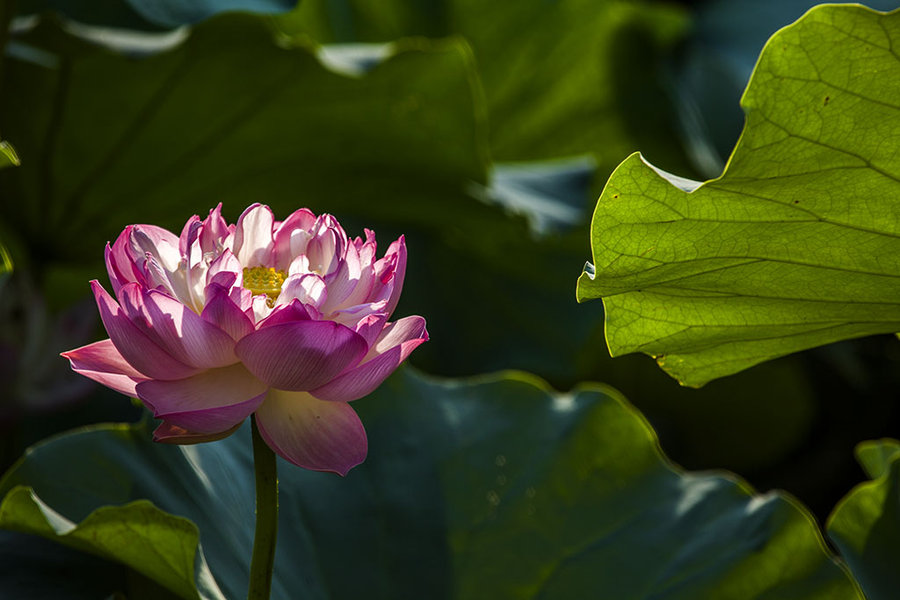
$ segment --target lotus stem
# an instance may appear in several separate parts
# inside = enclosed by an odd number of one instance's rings
[[[250,569],[248,600],[269,600],[271,592],[271,584],[274,565],[278,520],[278,487],[276,457],[260,434],[254,414],[251,419],[256,492],[256,527]]]

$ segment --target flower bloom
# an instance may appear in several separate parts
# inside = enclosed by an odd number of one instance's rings
[[[301,208],[279,223],[268,206],[255,204],[246,209],[234,226],[224,222],[219,204],[204,221],[193,215],[179,236],[153,225],[129,225],[104,253],[115,299],[95,280],[90,283],[109,338],[62,354],[77,372],[123,394],[139,398],[162,422],[153,434],[156,442],[191,443],[220,439],[232,433],[253,412],[262,437],[275,452],[300,467],[345,473],[366,458],[366,431],[349,403],[370,393],[428,338],[423,317],[411,316],[388,322],[401,293],[406,263],[406,247],[402,236],[376,261],[375,234],[367,229],[364,238],[349,239],[335,217]]]

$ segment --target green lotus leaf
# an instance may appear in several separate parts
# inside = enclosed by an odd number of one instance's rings
[[[810,515],[782,493],[757,494],[729,474],[689,473],[667,462],[647,421],[611,389],[591,384],[567,394],[552,392],[540,381],[517,372],[471,380],[434,381],[404,368],[369,397],[355,403],[369,433],[369,458],[345,478],[303,470],[279,461],[280,526],[273,598],[577,598],[590,597],[742,600],[749,597],[820,600],[861,598],[845,571],[829,555]],[[179,559],[166,575],[183,597],[238,598],[245,593],[253,531],[253,480],[248,426],[221,442],[191,446],[158,445],[150,442],[150,424],[100,426],[64,435],[34,447],[0,484],[6,506],[24,504],[27,510],[10,510],[2,525],[64,538],[71,525],[88,532],[99,510],[110,516],[149,506],[141,498],[172,514],[191,519],[199,529],[199,547],[191,527],[181,532]],[[150,544],[149,529],[131,531],[124,540]],[[126,554],[116,558],[135,569],[144,563]],[[206,563],[215,579],[195,582]],[[198,556],[194,573],[185,567],[194,547]]]
[[[702,184],[664,173],[635,154],[622,163],[607,183],[593,216],[591,238],[594,265],[578,280],[579,301],[602,297],[606,314],[606,338],[612,355],[641,351],[656,357],[661,367],[686,385],[696,386],[778,356],[843,339],[900,330],[900,172],[896,168],[900,147],[900,67],[892,48],[900,39],[900,12],[883,14],[858,6],[823,6],[812,9],[796,23],[781,30],[767,43],[741,102],[747,115],[744,132],[722,176]]]
[[[8,493],[0,506],[0,528],[40,535],[70,547],[126,564],[184,598],[199,598],[194,582],[195,577],[194,568],[198,539],[197,527],[188,520],[162,512],[146,500],[138,500],[122,506],[102,506],[93,511],[79,524],[75,524],[45,504],[29,488],[18,486]]]
[[[900,585],[900,575],[896,569],[900,545],[900,462],[896,461],[900,453],[900,441],[886,440],[864,442],[857,447],[857,457],[873,480],[856,486],[837,506],[829,518],[827,525],[828,534],[840,551],[869,600],[889,600],[895,597]]]
[[[689,25],[686,12],[671,4],[612,0],[558,0],[550,5],[542,0],[517,0],[513,2],[485,2],[478,0],[382,0],[376,5],[364,0],[348,0],[338,3],[322,0],[304,0],[292,14],[275,19],[287,35],[308,35],[323,43],[384,42],[410,36],[444,37],[452,34],[465,38],[474,53],[490,123],[490,148],[495,159],[505,161],[535,161],[591,153],[602,176],[611,172],[624,154],[643,147],[650,157],[671,169],[690,169],[678,137],[674,113],[664,84],[666,55],[686,36]]]

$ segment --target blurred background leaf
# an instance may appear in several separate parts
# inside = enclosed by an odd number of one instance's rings
[[[18,166],[20,162],[16,152],[12,145],[5,141],[0,141],[0,169],[11,166]]]
[[[382,42],[408,36],[442,37],[454,34],[465,38],[475,56],[490,124],[490,148],[495,159],[504,161],[549,159],[590,153],[596,161],[599,173],[597,187],[625,154],[638,146],[671,169],[690,169],[678,138],[672,106],[664,98],[659,75],[665,57],[684,36],[689,22],[683,9],[673,4],[611,0],[564,0],[549,5],[541,0],[484,3],[476,0],[401,1],[388,0],[377,5],[357,0],[306,0],[293,13],[276,19],[280,30],[291,37],[308,36],[322,43]]]
[[[159,30],[197,23],[224,12],[243,11],[261,14],[275,14],[289,11],[296,6],[295,0],[193,0],[189,2],[174,0],[106,0],[86,2],[63,0],[17,0],[17,10],[20,15],[32,15],[53,11],[77,22],[90,25],[114,28],[138,30]]]
[[[820,3],[812,0],[707,0],[693,3],[691,33],[675,56],[665,80],[668,84],[669,95],[674,99],[679,118],[675,121],[681,132],[688,153],[696,170],[706,179],[719,176],[740,135],[744,119],[739,101],[766,41],[779,29],[799,19],[807,10]],[[887,11],[895,9],[898,4],[891,0],[867,0],[864,4],[873,9]],[[650,162],[657,164],[653,158],[648,156]]]
[[[643,417],[610,389],[591,385],[568,394],[550,393],[541,382],[517,372],[469,381],[434,381],[404,369],[368,398],[355,404],[369,432],[371,456],[345,478],[299,469],[280,461],[281,519],[273,598],[423,598],[715,598],[724,600],[760,597],[821,600],[860,598],[851,579],[828,554],[811,516],[782,494],[753,495],[747,485],[726,474],[688,473],[666,461]],[[170,446],[151,443],[149,422],[133,426],[103,426],[62,436],[34,448],[2,482],[4,524],[56,538],[49,520],[97,521],[97,507],[147,497],[163,510],[195,520],[200,530],[200,548],[225,598],[240,598],[245,589],[252,536],[253,482],[248,426],[224,441],[193,446]],[[130,543],[139,544],[168,516],[147,512],[145,525],[128,534]],[[134,505],[99,509],[108,513],[133,511]],[[44,519],[26,519],[42,502]],[[192,531],[183,532],[183,543],[197,543]],[[219,599],[211,583],[201,595]]]

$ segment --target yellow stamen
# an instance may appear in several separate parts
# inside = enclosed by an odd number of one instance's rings
[[[283,283],[287,275],[284,271],[271,268],[261,267],[243,268],[243,287],[251,291],[254,295],[265,294],[272,300],[276,300],[280,293]]]

